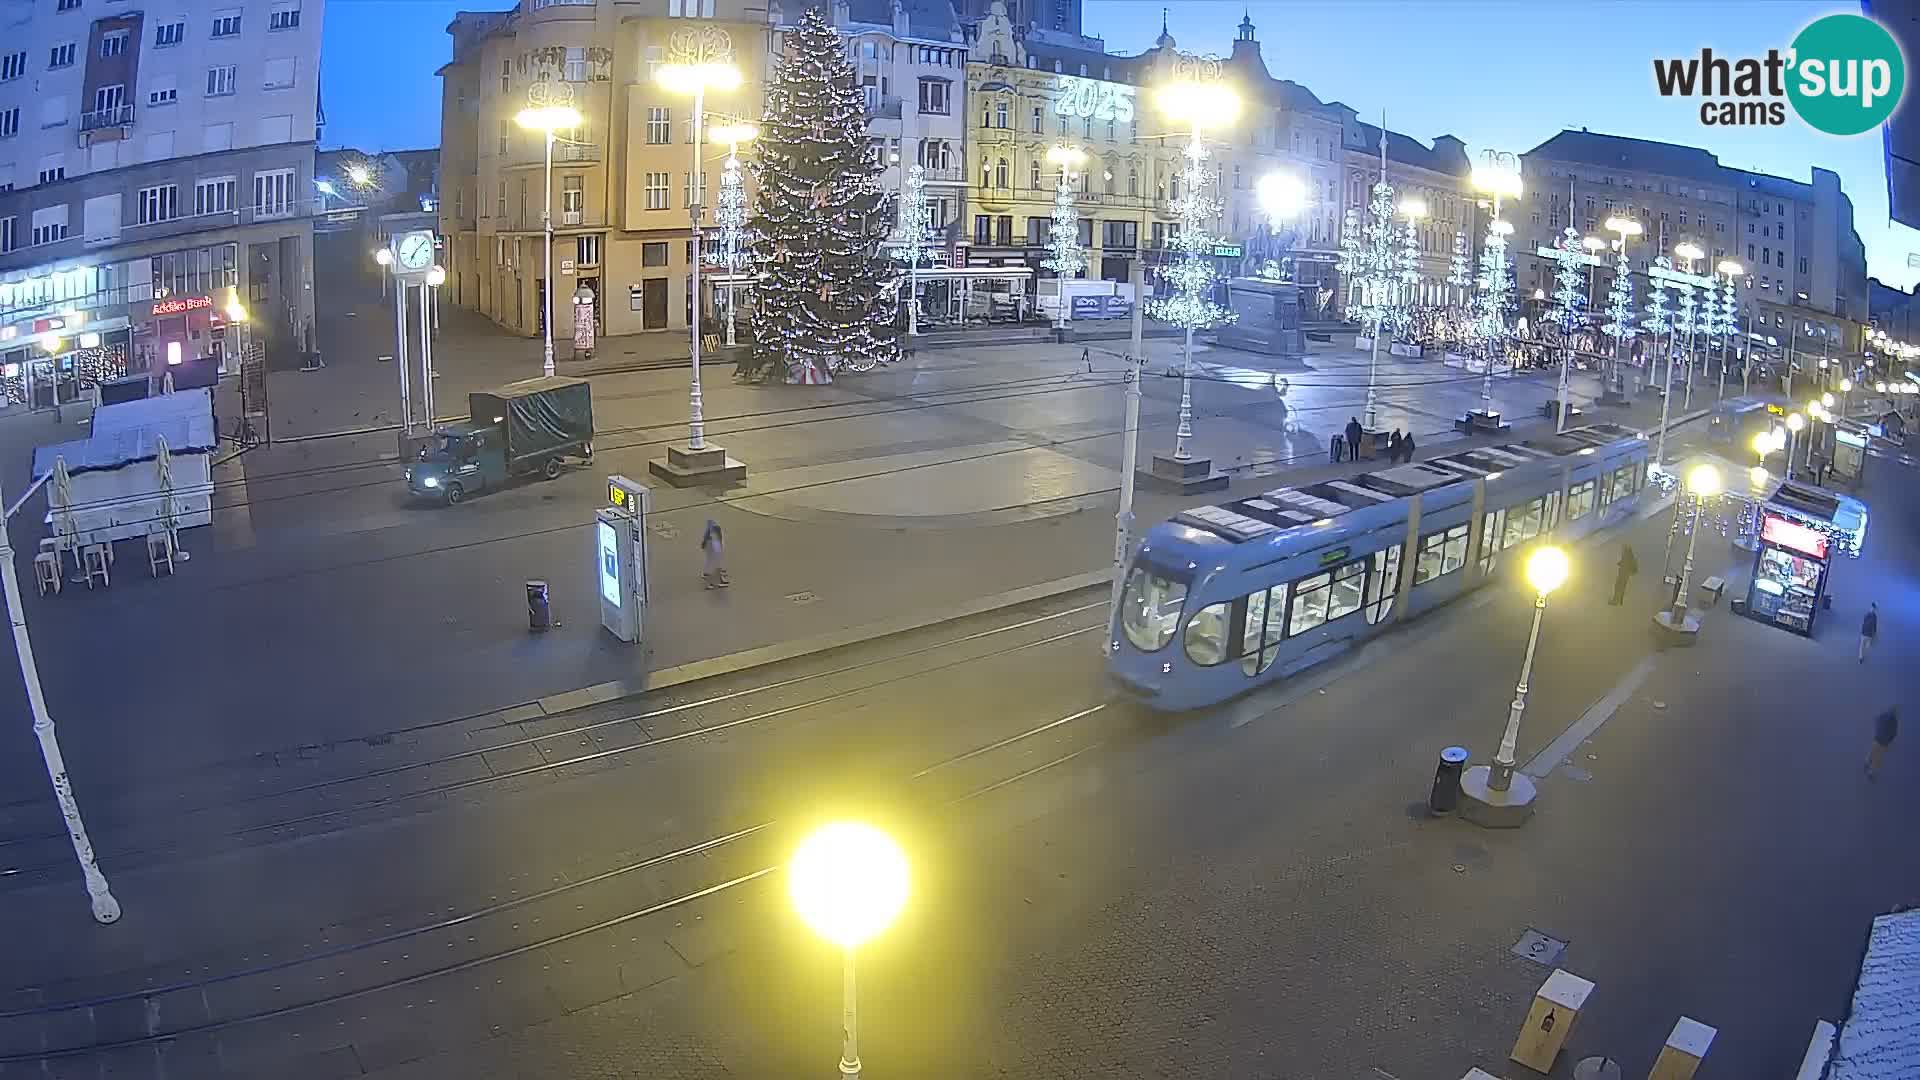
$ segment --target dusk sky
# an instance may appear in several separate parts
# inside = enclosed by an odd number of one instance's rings
[[[1837,171],[1852,200],[1872,275],[1905,289],[1920,281],[1920,270],[1906,267],[1908,253],[1920,253],[1920,232],[1889,223],[1879,132],[1848,139],[1819,134],[1790,115],[1786,127],[1718,128],[1701,125],[1695,104],[1660,98],[1653,87],[1652,58],[1697,55],[1704,45],[1727,57],[1757,56],[1788,45],[1799,29],[1818,16],[1859,6],[1798,0],[1692,0],[1682,3],[1624,0],[1578,3],[1537,0],[1351,0],[1289,3],[1180,0],[1169,26],[1182,50],[1227,53],[1243,13],[1251,13],[1270,73],[1302,83],[1324,100],[1345,102],[1374,123],[1384,108],[1389,127],[1428,142],[1437,134],[1457,134],[1475,155],[1484,147],[1523,153],[1565,127],[1696,145],[1716,154],[1724,164],[1805,181],[1813,164]],[[454,11],[490,7],[435,0],[333,0],[326,8],[323,91],[327,120],[325,147],[350,146],[373,152],[438,145],[439,83],[433,72],[451,56],[445,27]],[[1137,0],[1085,0],[1085,29],[1104,36],[1110,51],[1132,53],[1147,49],[1160,31],[1162,4]]]

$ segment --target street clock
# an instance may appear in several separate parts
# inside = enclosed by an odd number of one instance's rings
[[[435,256],[435,236],[431,230],[418,230],[399,235],[394,242],[394,268],[397,273],[410,276],[423,276],[431,270]]]

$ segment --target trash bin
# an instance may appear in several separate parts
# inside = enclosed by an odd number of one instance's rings
[[[528,580],[525,585],[529,619],[529,628],[533,631],[544,631],[550,629],[553,624],[551,613],[548,582],[540,580]]]
[[[1470,755],[1465,747],[1453,746],[1442,750],[1437,767],[1429,801],[1430,812],[1437,816],[1450,815],[1456,808],[1460,793],[1460,779]]]

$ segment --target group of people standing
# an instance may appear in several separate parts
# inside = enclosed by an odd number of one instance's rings
[[[1343,432],[1343,437],[1335,442],[1335,460],[1359,460],[1365,433],[1357,417],[1351,417]],[[1417,447],[1413,434],[1409,431],[1404,434],[1396,428],[1390,434],[1386,447],[1386,455],[1389,463],[1410,462]]]

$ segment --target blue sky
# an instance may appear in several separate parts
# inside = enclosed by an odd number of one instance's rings
[[[1858,5],[1782,0],[1593,0],[1307,0],[1238,2],[1183,0],[1171,5],[1170,29],[1182,49],[1227,53],[1243,13],[1251,13],[1270,72],[1305,84],[1324,100],[1342,100],[1374,123],[1384,108],[1388,126],[1426,141],[1448,132],[1479,148],[1525,151],[1565,127],[1703,146],[1726,164],[1806,181],[1814,164],[1836,171],[1852,199],[1873,276],[1906,289],[1920,281],[1920,270],[1906,267],[1908,253],[1920,253],[1920,232],[1889,223],[1879,133],[1846,139],[1819,134],[1791,117],[1784,128],[1717,128],[1701,125],[1694,105],[1658,97],[1652,82],[1652,58],[1696,55],[1704,45],[1727,57],[1756,56],[1788,45],[1801,26],[1826,13],[1859,10]],[[328,121],[325,145],[390,151],[438,144],[439,84],[433,73],[451,54],[445,25],[456,10],[491,6],[433,0],[330,0],[325,30],[323,92]],[[1136,52],[1148,47],[1160,31],[1162,4],[1151,0],[1085,0],[1085,29],[1104,36],[1111,51]]]

